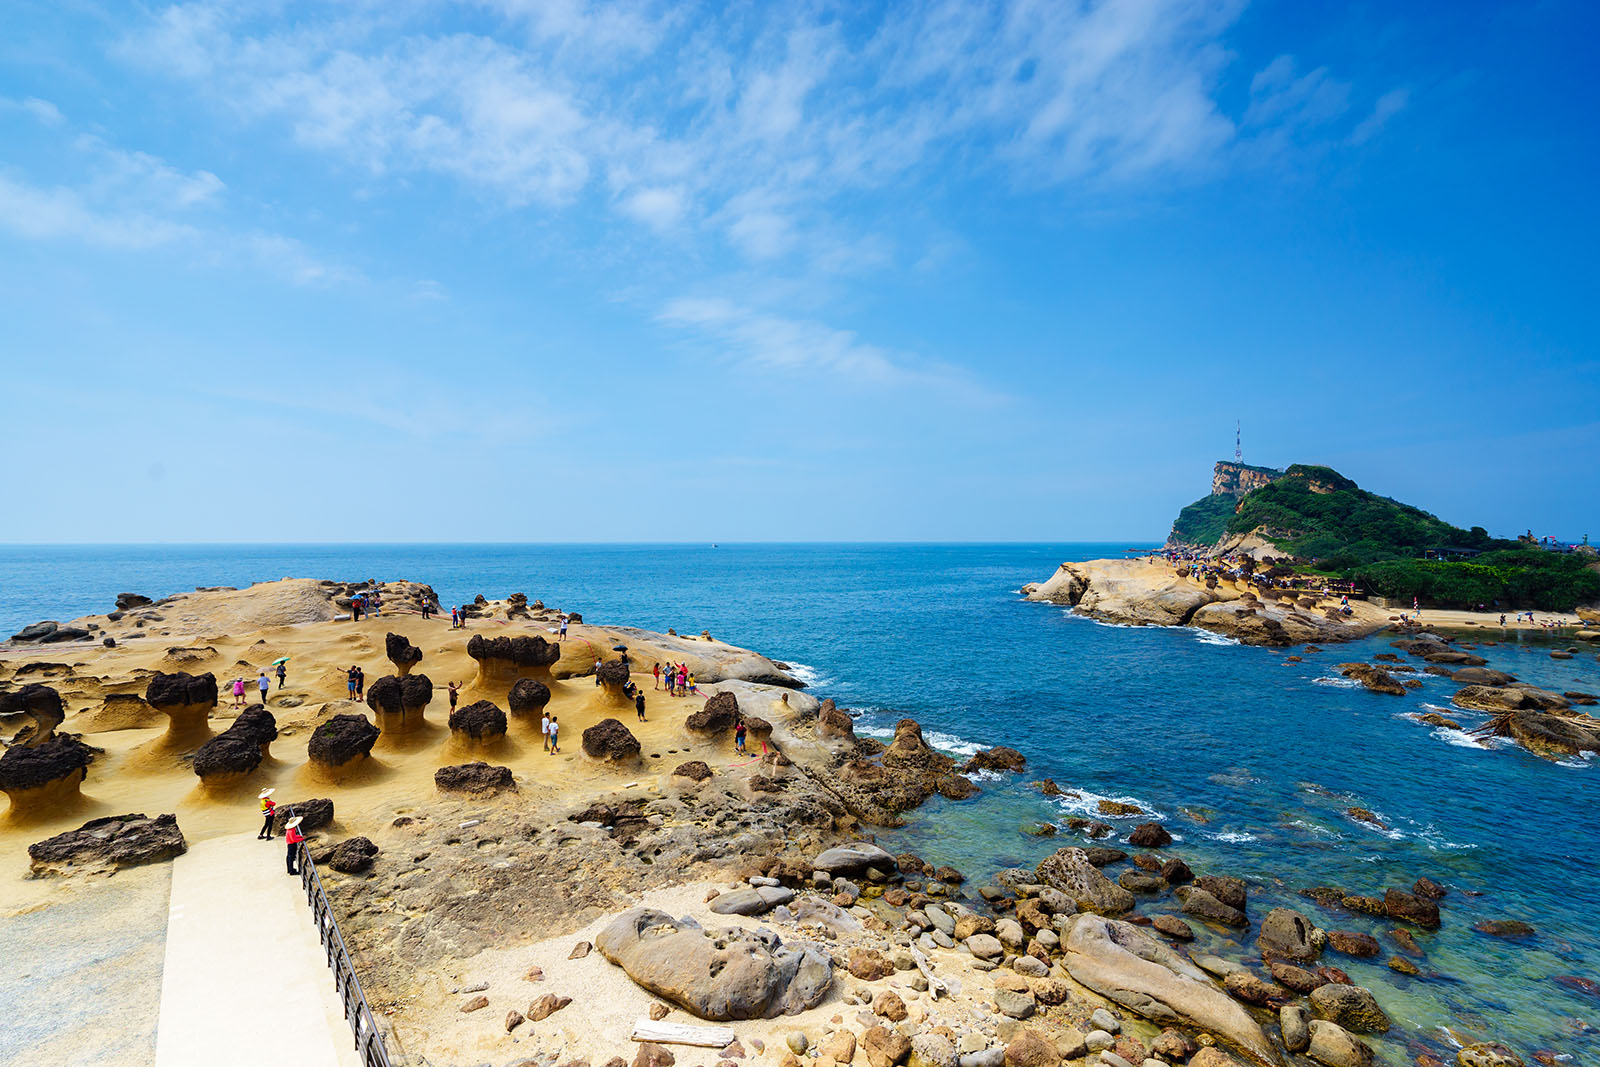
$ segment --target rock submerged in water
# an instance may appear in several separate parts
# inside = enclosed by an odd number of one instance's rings
[[[1385,694],[1403,696],[1407,689],[1386,670],[1364,663],[1345,663],[1337,666],[1342,676],[1356,680],[1369,691]]]
[[[74,869],[90,869],[128,867],[172,859],[186,851],[186,843],[173,814],[162,814],[153,819],[141,813],[100,818],[87,822],[77,829],[60,834],[28,846],[32,873],[36,876],[67,874]]]
[[[714,936],[689,918],[676,919],[658,910],[637,907],[619,915],[595,937],[595,947],[614,964],[622,968],[634,982],[705,1020],[720,1021],[768,1018],[797,1013],[820,1004],[833,984],[832,965],[826,953],[807,945],[786,946],[770,931],[729,929]]]

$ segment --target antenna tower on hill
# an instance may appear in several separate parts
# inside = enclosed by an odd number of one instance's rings
[[[1236,419],[1236,441],[1235,456],[1236,462],[1242,462],[1242,446],[1241,425]]]

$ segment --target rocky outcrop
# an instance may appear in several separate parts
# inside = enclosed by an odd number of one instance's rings
[[[711,934],[689,918],[677,919],[654,909],[636,908],[617,916],[595,939],[595,947],[639,985],[703,1019],[719,1021],[767,1018],[797,1013],[820,1004],[833,984],[832,965],[827,953],[807,945],[786,946],[770,931],[732,929]]]
[[[91,632],[83,627],[63,626],[54,621],[47,620],[28,625],[13,635],[10,640],[21,643],[55,643],[84,640],[91,636]]]
[[[607,718],[585,729],[582,734],[582,748],[585,754],[593,758],[616,762],[626,762],[636,760],[641,752],[640,741],[616,718]]]
[[[1556,758],[1590,752],[1600,752],[1600,727],[1558,715],[1535,712],[1518,712],[1505,716],[1496,732],[1508,736],[1537,754]]]
[[[433,686],[429,677],[422,674],[410,674],[403,676],[386,676],[375,681],[367,689],[366,704],[373,711],[379,733],[390,735],[401,735],[418,730],[426,723],[425,711],[432,698]]]
[[[1373,623],[1347,623],[1324,616],[1316,616],[1283,601],[1255,601],[1242,598],[1206,605],[1196,610],[1190,619],[1189,625],[1228,637],[1247,645],[1277,647],[1308,643],[1334,643],[1352,640],[1373,633],[1379,626]]]
[[[479,761],[465,764],[442,767],[437,770],[434,777],[436,787],[442,791],[474,793],[491,793],[516,788],[510,767],[492,765]]]
[[[258,705],[247,709],[239,715],[226,731],[203,744],[193,757],[193,769],[207,787],[214,789],[232,785],[254,772],[269,754],[269,745],[278,735],[275,717],[263,706]]]
[[[278,804],[275,810],[274,829],[276,833],[282,833],[289,818],[298,816],[302,821],[299,828],[303,833],[309,834],[333,823],[335,810],[333,801],[328,798],[313,798],[302,801],[294,802],[285,801]]]
[[[24,715],[32,720],[31,725],[24,728],[12,742],[14,746],[34,747],[53,738],[55,729],[65,720],[65,709],[59,693],[53,687],[39,683],[30,683],[13,692],[0,693],[0,716]]]
[[[371,750],[379,735],[379,730],[365,716],[357,714],[341,714],[333,717],[317,726],[308,743],[308,753],[311,760],[325,770],[342,771],[350,769],[370,757]]]
[[[690,730],[704,733],[721,734],[731,733],[740,718],[740,708],[736,697],[731,692],[723,691],[715,693],[706,699],[702,709],[686,717],[685,726]]]
[[[483,700],[460,708],[449,716],[448,725],[454,737],[480,743],[489,743],[503,738],[507,730],[507,718],[505,713],[491,701]]]
[[[414,645],[404,636],[391,632],[386,635],[385,648],[387,658],[394,664],[398,676],[405,677],[423,658],[422,651]]]
[[[967,774],[984,771],[999,771],[1022,773],[1026,768],[1026,759],[1018,750],[1005,746],[998,746],[989,749],[977,751],[961,768],[962,773]]]
[[[145,699],[148,704],[168,717],[168,729],[160,741],[162,747],[173,749],[196,748],[211,737],[208,719],[217,702],[217,685],[213,673],[197,674],[179,673],[158,673],[146,684]]]
[[[1408,691],[1386,670],[1366,663],[1345,663],[1338,666],[1339,671],[1344,677],[1356,680],[1369,691],[1391,695],[1402,696]]]
[[[548,705],[551,698],[551,692],[547,685],[537,680],[524,678],[517,681],[511,687],[508,697],[508,705],[511,715],[537,715]]]
[[[505,688],[519,678],[534,678],[545,681],[550,680],[550,667],[560,659],[561,645],[538,636],[498,637],[490,639],[476,634],[468,641],[467,652],[478,663],[477,687],[484,689]]]
[[[822,740],[832,740],[845,741],[853,744],[856,739],[853,725],[854,721],[848,713],[838,708],[833,700],[830,698],[823,701],[819,710],[816,726],[817,737]]]
[[[115,600],[115,606],[117,611],[125,611],[149,605],[153,602],[149,597],[139,594],[128,592],[118,594]]]
[[[1045,582],[1023,587],[1026,598],[1074,607],[1081,613],[1103,621],[1127,625],[1186,625],[1198,609],[1219,599],[1216,594],[1178,576],[1159,576],[1136,561],[1102,560],[1081,563],[1069,562],[1061,564],[1055,575]]]
[[[1255,1064],[1274,1067],[1281,1061],[1272,1043],[1246,1009],[1227,994],[1187,958],[1131,924],[1092,915],[1075,916],[1061,943],[1064,967],[1076,982],[1160,1025],[1182,1025],[1208,1032]]]
[[[1514,686],[1498,687],[1482,685],[1468,685],[1457,691],[1452,698],[1452,703],[1459,707],[1492,713],[1515,711],[1549,711],[1564,710],[1570,707],[1570,702],[1559,694],[1530,686]]]
[[[95,756],[95,751],[74,736],[58,735],[32,747],[13,747],[0,756],[0,789],[9,797],[11,814],[15,816],[47,816],[80,798],[80,787]]]
[[[1035,872],[1038,882],[1065,893],[1081,910],[1104,915],[1120,915],[1131,910],[1136,902],[1132,893],[1108,879],[1091,861],[1085,850],[1077,847],[1061,848],[1038,865]]]
[[[341,873],[350,874],[364,873],[371,868],[380,850],[369,838],[359,836],[347,839],[318,854],[314,858],[316,862],[325,864],[332,869]]]
[[[160,815],[152,819],[140,813],[92,819],[75,830],[62,833],[29,846],[30,866],[34,876],[67,874],[80,870],[97,870],[134,866],[172,859],[186,851],[186,843],[173,814]]]

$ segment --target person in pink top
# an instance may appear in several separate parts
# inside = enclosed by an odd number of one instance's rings
[[[243,706],[245,689],[244,681],[242,676],[237,678],[233,682],[232,689],[235,706]]]

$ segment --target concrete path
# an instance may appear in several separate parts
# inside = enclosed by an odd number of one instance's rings
[[[174,861],[155,1052],[155,1067],[288,1067],[359,1067],[353,1044],[299,879],[285,873],[283,840],[264,842],[245,833],[193,844],[186,854]]]

